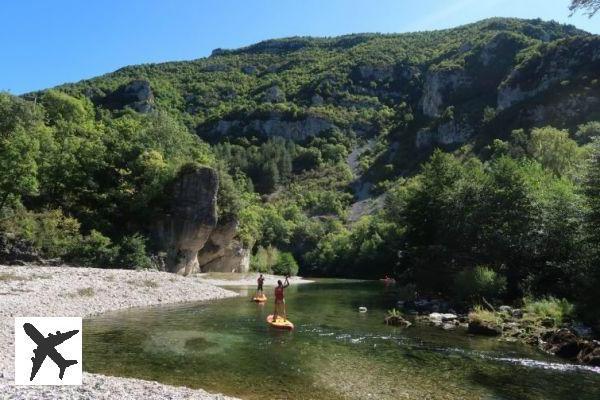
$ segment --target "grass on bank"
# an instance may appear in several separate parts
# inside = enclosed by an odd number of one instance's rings
[[[478,304],[468,315],[469,321],[483,325],[499,325],[502,323],[502,319],[499,314],[488,310],[479,305]]]
[[[528,298],[524,298],[524,309],[526,316],[530,319],[542,319],[551,318],[554,322],[555,325],[559,325],[567,321],[573,317],[574,313],[574,305],[569,302],[565,299],[559,299],[552,297],[548,297],[536,300]]]
[[[13,273],[0,273],[0,282],[19,281],[30,280],[26,277],[19,276]]]

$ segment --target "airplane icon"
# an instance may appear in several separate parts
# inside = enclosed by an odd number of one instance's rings
[[[30,379],[32,381],[41,367],[47,355],[60,368],[59,377],[62,380],[66,368],[79,362],[75,360],[65,360],[63,356],[55,349],[55,347],[72,337],[80,331],[78,329],[63,333],[58,330],[54,336],[51,332],[46,338],[30,323],[25,323],[23,326],[25,333],[39,346],[33,350],[35,356],[31,358],[32,364],[32,369]]]

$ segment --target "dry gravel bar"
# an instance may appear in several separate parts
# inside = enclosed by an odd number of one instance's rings
[[[211,394],[205,391],[165,385],[155,382],[126,378],[111,377],[84,372],[82,386],[14,386],[14,316],[87,316],[99,314],[110,310],[170,303],[207,300],[232,297],[237,294],[198,279],[192,279],[162,272],[80,268],[70,267],[0,266],[0,399],[232,399],[219,394]]]

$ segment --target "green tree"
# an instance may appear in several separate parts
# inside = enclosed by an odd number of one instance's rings
[[[530,139],[527,147],[530,155],[541,163],[545,167],[550,169],[559,176],[565,176],[573,173],[575,169],[581,161],[580,152],[576,142],[569,138],[569,132],[550,127],[536,128],[532,130]]]
[[[151,261],[146,252],[146,239],[138,233],[128,236],[126,236],[122,239],[118,248],[118,254],[114,262],[115,265],[123,268],[138,269],[143,269],[151,267]]]
[[[298,265],[295,259],[291,253],[287,252],[280,252],[276,263],[272,266],[273,273],[280,275],[290,275],[292,276],[298,274]]]

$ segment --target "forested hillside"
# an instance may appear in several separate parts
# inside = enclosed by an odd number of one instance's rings
[[[600,37],[554,22],[497,18],[443,31],[388,35],[360,34],[329,38],[291,38],[267,41],[237,50],[216,49],[210,57],[192,61],[130,66],[100,77],[22,96],[0,95],[1,174],[0,205],[3,247],[11,251],[33,249],[46,259],[55,257],[88,266],[155,267],[160,265],[160,244],[153,239],[151,222],[165,214],[165,192],[182,167],[191,163],[211,166],[219,171],[219,219],[240,221],[236,236],[252,253],[252,269],[296,272],[298,265],[302,274],[374,278],[388,273],[424,292],[441,292],[465,301],[477,297],[516,299],[525,296],[558,296],[577,302],[583,315],[597,315],[598,299],[594,292],[600,283],[600,144],[594,140],[600,133]]]

